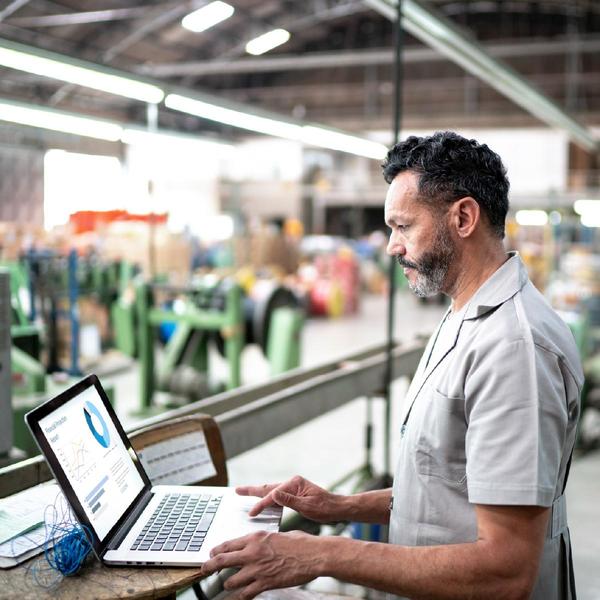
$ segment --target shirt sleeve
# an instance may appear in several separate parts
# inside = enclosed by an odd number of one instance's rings
[[[469,502],[481,504],[528,505],[550,506],[554,498],[567,433],[568,413],[563,373],[556,355],[534,343],[532,339],[521,338],[501,340],[492,347],[486,348],[472,363],[465,385],[465,406],[468,425],[465,443],[467,479]]]

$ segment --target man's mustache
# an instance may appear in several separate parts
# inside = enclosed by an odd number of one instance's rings
[[[411,262],[406,260],[402,257],[400,256],[396,256],[396,260],[399,265],[403,267],[414,269],[418,271],[419,269],[417,264]]]

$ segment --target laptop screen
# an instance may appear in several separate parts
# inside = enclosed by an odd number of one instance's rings
[[[39,425],[41,432],[55,456],[97,536],[102,541],[143,489],[144,482],[95,385],[91,385],[39,420]]]

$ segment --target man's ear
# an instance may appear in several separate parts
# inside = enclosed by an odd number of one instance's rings
[[[470,196],[466,196],[454,202],[449,209],[450,222],[454,228],[458,236],[462,238],[470,237],[479,223],[481,218],[480,206],[476,200]]]

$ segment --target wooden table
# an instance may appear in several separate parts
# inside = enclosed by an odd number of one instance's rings
[[[117,598],[142,599],[175,599],[176,591],[190,586],[201,578],[198,568],[181,568],[105,567],[94,557],[89,557],[86,563],[77,575],[64,578],[54,587],[47,589],[37,584],[32,568],[38,560],[45,566],[44,556],[38,556],[14,568],[0,571],[0,599],[5,600],[84,600],[113,600]],[[286,589],[262,593],[257,599],[264,600],[342,600],[349,597],[319,593],[298,589]],[[56,574],[52,571],[51,578]]]
[[[112,600],[116,598],[145,599],[156,599],[175,598],[176,591],[189,586],[201,578],[198,568],[181,568],[105,567],[95,557],[91,557],[77,575],[64,578],[54,587],[47,589],[37,584],[32,568],[35,561],[46,561],[42,556],[30,560],[23,564],[9,570],[0,570],[0,597],[4,600],[47,600],[59,598],[63,600]]]

